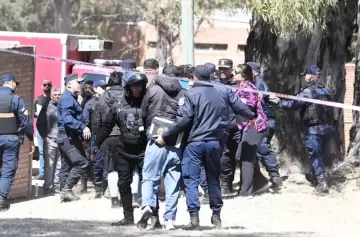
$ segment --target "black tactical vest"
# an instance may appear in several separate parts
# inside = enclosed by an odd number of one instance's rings
[[[18,120],[14,113],[11,110],[11,104],[14,94],[9,94],[11,95],[1,95],[0,98],[0,135],[6,135],[17,134],[18,132],[19,125]]]
[[[321,124],[333,124],[334,120],[334,110],[332,107],[313,103],[309,103],[305,106],[304,106],[300,112],[300,115],[304,124],[310,126]],[[317,83],[313,83],[303,89],[309,88],[311,92],[313,100],[314,99],[325,101],[332,101],[327,88],[323,84]]]
[[[121,139],[124,144],[128,144],[137,145],[135,144],[143,145],[143,143],[146,143],[146,132],[144,126],[143,120],[141,114],[141,109],[132,107],[127,103],[123,100],[116,104],[116,114],[117,124],[119,124],[120,131],[121,135]]]

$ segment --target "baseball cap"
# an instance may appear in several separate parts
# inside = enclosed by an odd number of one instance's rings
[[[254,62],[248,62],[247,65],[249,65],[252,69],[254,71],[258,73],[260,73],[260,65],[258,63]]]
[[[165,66],[163,69],[162,74],[169,76],[173,76],[175,77],[180,76],[180,72],[179,68],[173,65],[167,65],[169,66]]]
[[[97,80],[99,81],[95,81],[93,85],[95,89],[97,87],[102,87],[106,85],[106,82],[103,80]]]
[[[218,63],[218,68],[233,68],[233,61],[230,59],[226,59],[227,58],[223,59],[220,59]]]
[[[131,59],[126,59],[122,61],[121,61],[119,65],[120,65],[121,68],[128,69],[136,69],[137,65],[135,60]]]
[[[208,67],[207,67],[204,65],[200,65],[196,66],[192,74],[193,75],[199,80],[205,81],[209,81],[210,80],[211,72]]]
[[[66,84],[74,80],[75,80],[80,83],[84,81],[84,78],[79,77],[78,74],[70,74],[66,75],[64,79],[64,83]]]
[[[10,74],[5,74],[0,77],[0,80],[3,82],[8,81],[6,82],[11,81],[13,81],[17,84],[15,85],[19,85],[20,83],[16,81],[16,79],[14,75],[9,73]]]
[[[320,74],[320,70],[317,66],[313,65],[309,67],[305,69],[306,70],[299,75],[303,75],[310,74],[313,75],[320,75],[321,73]]]
[[[146,69],[153,69],[155,70],[159,68],[159,62],[155,59],[147,59],[144,61],[143,68]]]

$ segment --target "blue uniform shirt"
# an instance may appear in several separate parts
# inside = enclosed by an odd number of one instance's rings
[[[20,134],[25,134],[31,142],[32,140],[33,142],[33,125],[32,121],[29,117],[28,110],[26,109],[24,101],[17,95],[13,93],[15,93],[11,88],[5,87],[0,87],[0,95],[9,95],[13,94],[14,95],[11,102],[11,110],[15,115],[17,118],[19,122],[19,128],[18,130]]]
[[[58,130],[61,131],[69,132],[77,135],[82,134],[83,130],[87,127],[86,126],[83,122],[82,115],[82,109],[80,105],[77,100],[77,96],[69,90],[65,90],[63,94],[61,96],[58,103],[58,115],[57,113],[58,121]]]
[[[291,110],[298,110],[307,105],[308,102],[301,101],[299,100],[281,99],[279,104],[280,108]],[[334,129],[334,125],[324,124],[320,124],[308,127],[308,133],[311,134],[317,134],[321,135],[326,134],[326,132],[330,129]],[[296,96],[298,97],[309,98],[313,99],[311,91],[309,87],[305,87],[305,88],[300,90],[300,91]],[[313,82],[309,82],[308,85],[314,83],[314,80]]]

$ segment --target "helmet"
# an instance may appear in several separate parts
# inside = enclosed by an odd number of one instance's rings
[[[138,72],[133,72],[126,78],[125,79],[124,87],[127,87],[138,83],[142,83],[146,84],[148,81],[148,79],[146,75],[142,73]]]

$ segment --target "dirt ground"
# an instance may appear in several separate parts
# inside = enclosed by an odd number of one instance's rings
[[[225,200],[222,215],[224,230],[218,231],[212,230],[210,220],[211,212],[209,206],[202,206],[200,215],[203,231],[185,231],[180,229],[189,222],[189,218],[184,197],[179,200],[178,213],[176,223],[178,227],[177,231],[167,232],[162,230],[156,231],[140,231],[133,227],[110,227],[111,222],[122,218],[122,209],[111,209],[109,200],[104,198],[97,200],[91,200],[92,192],[83,196],[80,202],[60,204],[58,196],[45,197],[34,200],[15,203],[8,212],[0,213],[0,236],[12,236],[17,237],[34,236],[80,236],[84,237],[91,236],[153,236],[212,236],[269,237],[337,237],[343,236],[350,237],[360,237],[360,193],[355,180],[349,183],[346,189],[340,193],[336,190],[332,190],[330,195],[326,197],[319,197],[313,194],[313,190],[303,177],[298,177],[291,177],[285,181],[285,186],[281,193],[267,193],[248,200],[240,198]],[[136,220],[140,219],[140,210],[136,209]],[[161,203],[161,211],[164,207],[164,203]]]

